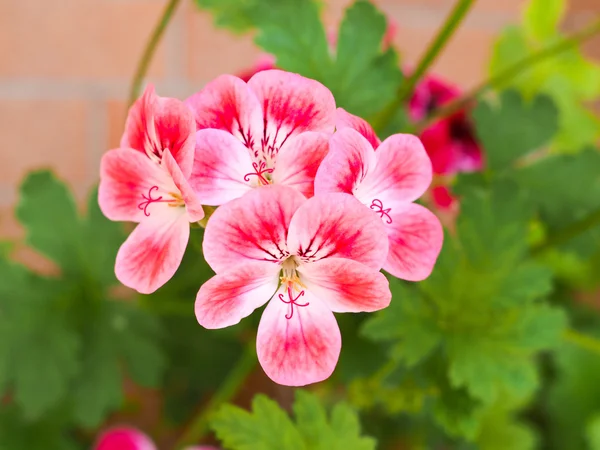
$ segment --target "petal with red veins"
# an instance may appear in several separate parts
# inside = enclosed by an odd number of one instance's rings
[[[336,115],[336,128],[338,131],[345,128],[350,128],[355,130],[368,140],[371,145],[375,150],[382,143],[369,123],[360,117],[349,113],[342,108],[338,108]]]
[[[428,188],[432,179],[432,167],[431,162],[420,140],[415,136],[407,134],[395,134],[386,139],[379,147],[376,153],[377,163],[374,169],[368,174],[355,192],[356,197],[369,205],[373,199],[378,199],[386,207],[405,202],[411,202],[420,197]]]
[[[279,266],[263,262],[246,262],[213,277],[201,286],[196,298],[195,307],[196,318],[201,325],[208,329],[221,328],[237,324],[241,319],[246,317],[269,300],[277,290],[279,279]]]
[[[192,188],[174,159],[169,150],[165,150],[163,154],[162,164],[166,169],[172,178],[175,185],[178,189],[181,196],[185,204],[186,211],[189,217],[189,222],[196,222],[200,220],[204,217],[204,211],[201,203],[197,195]]]
[[[106,431],[99,436],[94,446],[94,450],[156,450],[156,448],[152,441],[142,432],[132,427],[116,427]]]
[[[315,179],[315,190],[316,194],[331,192],[343,192],[349,194],[353,194],[356,188],[375,167],[376,163],[375,151],[369,142],[358,132],[350,128],[344,128],[333,135],[330,139],[330,150],[318,170]]]
[[[268,376],[277,383],[290,386],[302,386],[327,379],[332,373],[337,363],[341,348],[341,337],[338,325],[333,314],[322,301],[307,292],[293,305],[280,300],[279,295],[287,302],[288,295],[283,286],[278,293],[268,304],[264,311],[258,328],[257,339],[257,351],[259,362]]]
[[[334,312],[370,312],[382,309],[389,305],[391,298],[391,294],[388,281],[383,274],[358,262],[341,258],[328,258],[322,260],[301,265],[297,269],[300,274],[301,280],[308,290],[322,301]]]
[[[315,131],[333,133],[335,122],[335,101],[332,94],[325,86],[318,82],[293,73],[286,72],[279,70],[268,70],[257,73],[249,80],[248,85],[255,93],[262,107],[265,121],[265,136],[264,148],[273,148],[275,152],[282,147],[288,138],[306,131]]]
[[[379,217],[352,196],[344,193],[329,193],[315,196],[298,208],[291,221],[288,234],[287,243],[291,254],[299,256],[305,262],[315,261],[332,257],[352,259],[377,270],[381,268],[386,258],[388,250],[387,240],[381,238],[385,233],[385,228]]]
[[[99,191],[98,195],[100,208],[105,216],[112,220],[140,222],[146,218],[145,212],[149,215],[158,207],[166,207],[166,203],[159,202],[148,204],[146,209],[144,206],[148,198],[158,199],[160,197],[171,198],[168,192],[176,192],[176,187],[168,173],[156,163],[140,152],[132,149],[121,148],[108,151],[103,156],[101,162]]]
[[[252,189],[257,180],[249,151],[240,141],[226,131],[211,129],[198,130],[196,137],[196,151],[190,183],[203,203],[209,205],[221,205],[241,196]]]
[[[156,96],[153,85],[149,85],[140,99],[135,102],[130,109],[126,122],[124,134],[121,141],[121,147],[135,149],[149,155],[154,155],[160,161],[164,149],[169,149],[185,176],[190,176],[193,160],[196,128],[192,112],[178,99]]]
[[[307,199],[295,189],[284,186],[271,185],[252,190],[240,198],[232,201],[218,208],[208,221],[203,242],[203,251],[206,261],[217,274],[230,268],[248,261],[268,261],[278,263],[289,255],[286,243],[286,238],[291,219],[296,211]]]
[[[246,83],[239,78],[231,75],[222,75],[206,85],[203,89],[186,100],[185,103],[194,113],[196,124],[198,130],[209,128],[224,130],[232,134],[241,141],[249,148],[260,146],[263,133],[263,116],[260,102]]]
[[[179,207],[167,210],[158,214],[154,214],[137,226],[118,251],[115,267],[115,273],[121,283],[144,294],[150,294],[163,285],[173,276],[180,264],[183,257],[190,233],[188,217],[183,208]]]
[[[307,197],[312,197],[314,194],[314,180],[318,169],[329,148],[328,142],[329,137],[326,133],[309,132],[305,132],[289,139],[285,146],[278,152],[275,168],[273,172],[273,184],[282,184],[293,187],[298,190]]]
[[[418,204],[407,204],[404,208],[391,211],[390,216],[393,223],[386,226],[389,240],[389,251],[387,259],[383,267],[387,272],[401,279],[412,281],[421,281],[430,275],[441,249],[443,241],[443,231],[440,221],[432,212]]]

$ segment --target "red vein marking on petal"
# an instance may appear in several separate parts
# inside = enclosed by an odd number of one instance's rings
[[[266,164],[263,160],[259,164],[253,161],[252,165],[255,171],[254,173],[252,172],[245,174],[243,179],[247,182],[250,181],[250,176],[257,176],[259,181],[263,185],[267,185],[271,182],[263,175],[264,173],[269,174],[273,173],[273,168],[266,168]]]
[[[387,225],[392,223],[392,219],[389,214],[391,212],[391,208],[384,209],[382,201],[378,199],[373,199],[371,206],[370,204],[370,209],[374,210],[376,213],[380,215],[380,218],[386,217],[386,221]]]
[[[149,188],[147,196],[142,194],[143,201],[138,205],[138,209],[143,210],[145,216],[149,218],[150,214],[147,209],[153,203],[169,203],[169,206],[183,206],[183,201],[179,196],[175,194],[170,194],[175,198],[169,199],[163,199],[163,195],[153,199],[153,191],[157,190],[160,188],[156,185]]]
[[[303,290],[294,298],[292,291],[291,286],[288,286],[287,291],[288,296],[289,300],[286,301],[284,298],[284,294],[279,294],[278,297],[282,302],[290,305],[289,309],[289,313],[285,315],[286,319],[290,320],[293,316],[294,308],[293,310],[294,305],[301,307],[305,307],[309,305],[309,302],[302,304],[297,302],[300,297],[304,296],[305,291]]]

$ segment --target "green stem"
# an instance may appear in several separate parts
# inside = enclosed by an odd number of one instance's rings
[[[400,86],[393,102],[385,108],[381,114],[373,121],[373,125],[376,129],[381,130],[385,128],[393,118],[394,114],[412,94],[416,85],[437,57],[466,15],[476,0],[458,0],[439,32],[429,46],[409,78],[406,79]]]
[[[540,245],[532,249],[532,255],[538,255],[549,249],[566,243],[581,234],[596,226],[600,225],[600,208],[587,216],[554,233],[549,235],[547,239]]]
[[[567,329],[563,335],[563,339],[568,342],[581,348],[587,350],[600,356],[600,340],[594,337],[580,333],[577,331],[571,329]]]
[[[534,65],[563,52],[579,44],[600,32],[600,19],[590,25],[564,38],[556,43],[526,57],[506,68],[470,90],[462,96],[436,110],[434,114],[415,124],[415,132],[419,133],[440,119],[447,117],[462,109],[475,100],[479,96],[494,87],[499,86],[530,68]]]
[[[129,106],[131,106],[139,96],[141,85],[146,74],[155,52],[158,45],[167,26],[170,21],[175,10],[180,1],[181,0],[169,0],[146,46],[139,62],[131,85],[129,97]]]
[[[239,391],[247,377],[254,369],[257,363],[257,359],[254,339],[247,346],[243,354],[224,380],[203,410],[193,419],[189,426],[177,442],[174,448],[180,449],[190,445],[196,445],[207,433],[210,421],[213,415],[222,404],[231,400]]]

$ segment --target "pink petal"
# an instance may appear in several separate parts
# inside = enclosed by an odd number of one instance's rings
[[[315,180],[315,194],[330,192],[344,192],[352,195],[355,189],[368,174],[375,169],[376,163],[375,151],[369,142],[358,132],[350,128],[344,128],[333,135],[330,140],[330,150],[318,170]]]
[[[319,82],[301,76],[297,74],[276,70],[261,71],[253,76],[247,84],[254,91],[262,107],[265,120],[265,133],[266,141],[262,147],[279,149],[287,139],[305,131],[317,131],[329,133],[333,133],[335,122],[335,101],[330,91]]]
[[[138,430],[132,427],[118,427],[107,430],[100,435],[94,446],[94,450],[156,450],[156,448],[152,441],[144,434]]]
[[[221,274],[216,275],[202,285],[196,298],[195,309],[196,317],[200,325],[210,329],[227,327],[238,323],[243,318],[251,314],[254,310],[267,302],[273,295],[277,289],[279,280],[279,266],[263,262],[245,262]]]
[[[377,270],[381,268],[388,252],[388,243],[381,237],[385,235],[385,228],[379,217],[350,195],[341,193],[329,193],[316,196],[308,200],[298,209],[290,222],[287,243],[291,253],[299,256],[305,263],[333,257],[352,259]]]
[[[443,230],[439,219],[432,213],[421,205],[415,204],[407,204],[404,209],[392,210],[390,214],[393,222],[386,226],[389,239],[389,253],[383,268],[391,274],[399,278],[411,281],[421,281],[430,275],[441,249],[443,241]]]
[[[262,316],[257,332],[257,352],[259,361],[265,372],[276,383],[291,386],[302,386],[324,380],[331,375],[337,363],[341,348],[341,337],[338,325],[333,314],[324,303],[308,292],[293,306],[279,299],[279,293],[285,301],[288,296],[283,287],[268,304]]]
[[[99,192],[99,205],[105,216],[112,220],[119,221],[128,221],[139,222],[145,219],[145,211],[149,214],[160,206],[165,206],[165,203],[158,203],[150,205],[146,209],[142,208],[150,190],[153,199],[161,196],[160,192],[167,196],[169,191],[173,192],[176,188],[167,171],[138,151],[131,149],[122,148],[109,151],[103,155],[101,162]]]
[[[432,179],[432,167],[431,162],[421,142],[416,136],[405,134],[397,134],[389,137],[381,144],[376,153],[377,163],[375,167],[365,178],[355,192],[356,197],[369,206],[374,199],[379,199],[385,206],[389,207],[400,202],[410,202],[420,197],[428,188]]]
[[[120,147],[135,149],[149,155],[153,155],[158,161],[162,158],[162,154],[165,149],[169,149],[185,175],[189,176],[192,167],[195,141],[194,136],[196,129],[193,114],[179,99],[156,96],[153,85],[149,85],[140,99],[135,102],[130,109]]]
[[[244,143],[248,148],[252,148],[256,145],[260,146],[263,130],[263,116],[260,103],[254,94],[244,81],[232,75],[221,75],[207,85],[199,92],[187,99],[185,103],[194,113],[196,124],[198,130],[209,128],[224,130],[232,134]]]
[[[389,305],[391,298],[391,294],[388,281],[383,274],[355,261],[339,258],[328,258],[326,259],[301,265],[297,269],[301,276],[301,280],[308,290],[322,301],[334,312],[370,312],[382,309]]]
[[[188,216],[183,208],[171,208],[159,214],[153,214],[137,226],[120,248],[116,258],[115,271],[117,277],[121,283],[144,294],[150,294],[163,285],[174,275],[182,260],[189,237],[189,225]]]
[[[197,195],[192,188],[174,159],[169,150],[165,150],[163,154],[162,165],[166,168],[178,190],[185,204],[186,211],[190,222],[196,222],[200,220],[204,217],[204,211]]]
[[[248,82],[252,76],[259,72],[267,70],[274,69],[276,60],[274,56],[270,54],[262,54],[257,60],[254,64],[254,66],[249,69],[247,69],[242,72],[237,74],[239,78],[246,82]]]
[[[314,180],[318,169],[329,148],[328,141],[329,137],[326,133],[309,132],[305,132],[289,139],[285,146],[278,152],[275,168],[273,174],[273,183],[278,184],[282,184],[293,187],[307,197],[312,197],[314,194]]]
[[[211,205],[221,205],[241,196],[252,189],[252,184],[256,182],[255,177],[245,177],[249,173],[255,173],[249,151],[241,142],[229,133],[222,130],[204,129],[197,132],[196,137],[197,141],[195,159],[190,182],[197,194],[204,204]]]
[[[336,129],[339,130],[346,128],[350,128],[357,131],[367,139],[374,149],[377,149],[381,142],[370,124],[363,119],[349,113],[342,108],[338,108],[336,115]]]
[[[213,270],[217,273],[228,270],[232,267],[251,261],[269,261],[277,264],[289,255],[286,243],[286,237],[291,219],[295,212],[306,200],[298,191],[285,186],[272,185],[254,189],[241,197],[222,206],[211,216],[205,231],[203,246],[204,257]]]

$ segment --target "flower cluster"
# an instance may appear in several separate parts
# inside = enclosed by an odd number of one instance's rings
[[[108,152],[102,160],[99,203],[107,218],[140,223],[117,253],[116,274],[122,283],[143,293],[151,293],[170,279],[181,262],[189,235],[189,224],[205,217],[202,205],[219,206],[207,222],[203,244],[204,257],[216,275],[200,287],[194,308],[199,323],[208,329],[232,326],[266,303],[257,334],[257,356],[268,377],[281,384],[299,386],[327,379],[334,370],[342,346],[340,333],[333,312],[373,312],[386,307],[392,299],[387,280],[380,269],[405,280],[417,281],[428,277],[441,248],[443,233],[438,219],[427,209],[413,202],[427,190],[432,180],[432,164],[418,137],[398,133],[381,142],[367,122],[336,107],[332,94],[324,85],[299,75],[276,70],[262,70],[247,81],[223,74],[184,102],[175,99],[158,97],[150,87],[131,108],[120,148]]]

